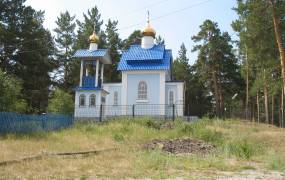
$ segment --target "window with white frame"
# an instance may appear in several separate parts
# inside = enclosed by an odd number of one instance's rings
[[[118,92],[116,90],[114,93],[114,104],[112,105],[117,106],[118,104]]]
[[[92,107],[96,106],[96,95],[92,94],[91,94],[89,98],[89,106]]]
[[[146,82],[142,81],[140,81],[138,87],[138,100],[147,100],[147,86]]]
[[[173,91],[169,91],[169,105],[173,105],[174,103],[174,92]]]
[[[82,93],[79,97],[79,105],[80,107],[84,107],[85,105],[85,95],[83,94]]]

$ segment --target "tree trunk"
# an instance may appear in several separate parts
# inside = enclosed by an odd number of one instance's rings
[[[275,5],[274,0],[269,0],[270,6],[271,4],[272,12],[272,16],[274,25],[275,35],[279,51],[280,57],[281,70],[283,82],[283,94],[285,90],[285,51],[282,44],[282,40],[280,30],[280,18],[276,13]]]
[[[281,100],[281,118],[279,122],[280,122],[280,127],[283,127],[284,119],[284,90],[282,87]]]
[[[272,99],[271,110],[271,123],[273,126],[274,122],[274,95],[272,95]]]
[[[259,102],[259,93],[257,92],[256,100],[257,106],[257,122],[260,123],[260,115]]]
[[[248,70],[249,72],[248,62],[247,51],[247,47],[246,50],[246,111],[245,109],[246,120],[248,120],[248,111],[249,97],[249,74]]]
[[[269,115],[268,100],[268,90],[266,86],[266,84],[264,84],[264,104],[265,108],[264,106],[265,110],[265,117],[266,123],[269,123]]]
[[[219,91],[217,79],[216,73],[214,70],[212,73],[212,77],[214,88],[214,93],[216,104],[216,114],[220,119],[220,110],[221,112],[220,107],[220,100]]]
[[[253,103],[251,103],[251,117],[253,122],[255,122],[255,104]]]

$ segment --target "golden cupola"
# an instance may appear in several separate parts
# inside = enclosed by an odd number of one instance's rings
[[[91,34],[89,37],[89,41],[90,43],[94,43],[98,44],[99,40],[99,38],[96,34],[94,29],[92,36]]]
[[[89,43],[89,49],[90,51],[94,51],[98,49],[98,46],[99,38],[96,34],[95,29],[95,25],[94,23],[94,28],[93,33],[90,37],[89,35],[89,41],[90,45]]]
[[[155,34],[156,34],[155,30],[148,24],[146,28],[142,31],[142,35],[145,36],[153,36],[151,37],[155,38]]]
[[[149,13],[148,11],[148,13],[147,26],[143,29],[142,34],[142,36],[150,36],[154,38],[155,38],[156,33],[154,29],[150,26]]]

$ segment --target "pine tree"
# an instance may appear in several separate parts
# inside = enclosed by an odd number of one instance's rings
[[[66,90],[72,91],[71,90],[73,84],[70,75],[71,68],[70,66],[70,62],[73,52],[73,47],[75,43],[75,38],[76,36],[74,31],[76,26],[75,21],[74,23],[75,16],[71,16],[67,10],[66,12],[62,13],[61,12],[59,17],[58,17],[56,22],[57,26],[58,27],[53,30],[56,32],[56,36],[55,40],[57,47],[57,58],[59,65],[59,73],[63,74],[63,78],[60,79],[60,85]]]
[[[136,30],[132,33],[131,33],[127,39],[123,40],[122,44],[123,50],[127,50],[130,46],[130,45],[135,44],[141,44],[141,41],[142,35],[140,30]]]
[[[40,11],[36,11],[29,6],[25,6],[23,1],[18,1],[14,0],[10,1],[0,1],[1,15],[1,28],[5,33],[1,37],[1,41],[3,44],[4,50],[1,57],[1,68],[14,75],[23,82],[23,89],[22,91],[23,97],[27,102],[29,108],[28,112],[34,113],[37,112],[42,112],[46,111],[49,89],[50,84],[51,86],[50,73],[55,69],[55,64],[52,56],[54,53],[54,44],[50,32],[43,27],[44,12]]]
[[[238,1],[238,6],[234,9],[240,17],[232,24],[234,30],[239,33],[240,40],[239,45],[239,50],[242,55],[242,65],[245,79],[247,79],[247,85],[248,93],[246,102],[248,105],[249,97],[258,99],[258,107],[261,98],[256,96],[263,93],[264,101],[265,122],[269,122],[269,96],[273,96],[273,100],[277,92],[271,90],[277,88],[271,88],[280,83],[273,83],[280,79],[279,73],[275,73],[278,68],[277,54],[277,49],[276,44],[274,40],[274,30],[272,21],[271,16],[271,12],[266,1],[257,1],[250,0],[246,1]],[[255,100],[250,103],[255,105]],[[281,88],[279,91],[281,92]]]
[[[88,49],[89,45],[88,40],[89,36],[93,33],[94,27],[95,24],[95,29],[96,33],[99,37],[99,42],[98,47],[100,48],[104,48],[106,45],[105,41],[106,35],[105,37],[104,31],[101,30],[101,26],[103,25],[103,20],[101,20],[101,15],[99,12],[99,11],[96,6],[90,10],[88,10],[87,14],[83,13],[84,20],[81,23],[78,19],[77,22],[76,20],[78,27],[76,43],[75,49]]]
[[[121,48],[121,40],[120,40],[117,28],[118,21],[112,21],[109,19],[107,24],[105,33],[106,35],[106,43],[112,60],[112,64],[106,67],[105,70],[106,70],[105,77],[106,81],[113,82],[119,81],[120,79],[120,74],[117,70],[118,63],[120,59],[119,49]]]
[[[197,35],[192,37],[192,38],[197,45],[194,46],[193,51],[198,51],[198,58],[196,64],[197,68],[197,72],[200,76],[200,80],[205,83],[205,87],[209,87],[210,92],[214,95],[216,114],[219,117],[224,117],[225,113],[225,103],[230,102],[230,97],[232,97],[235,92],[239,92],[239,90],[243,85],[239,72],[239,68],[237,64],[237,60],[232,52],[231,39],[227,32],[222,33],[218,27],[217,23],[213,22],[207,19],[200,27],[200,31]]]

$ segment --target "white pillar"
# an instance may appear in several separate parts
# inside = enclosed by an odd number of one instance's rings
[[[95,87],[99,86],[98,85],[98,78],[99,64],[99,60],[97,60],[96,63],[96,72],[95,83]]]
[[[101,67],[101,84],[103,84],[104,76],[104,64],[102,64]]]
[[[81,63],[80,76],[80,87],[82,87],[83,71],[83,68],[84,62],[82,59]]]
[[[89,70],[87,65],[86,70],[86,72],[85,73],[87,77],[89,74]]]

